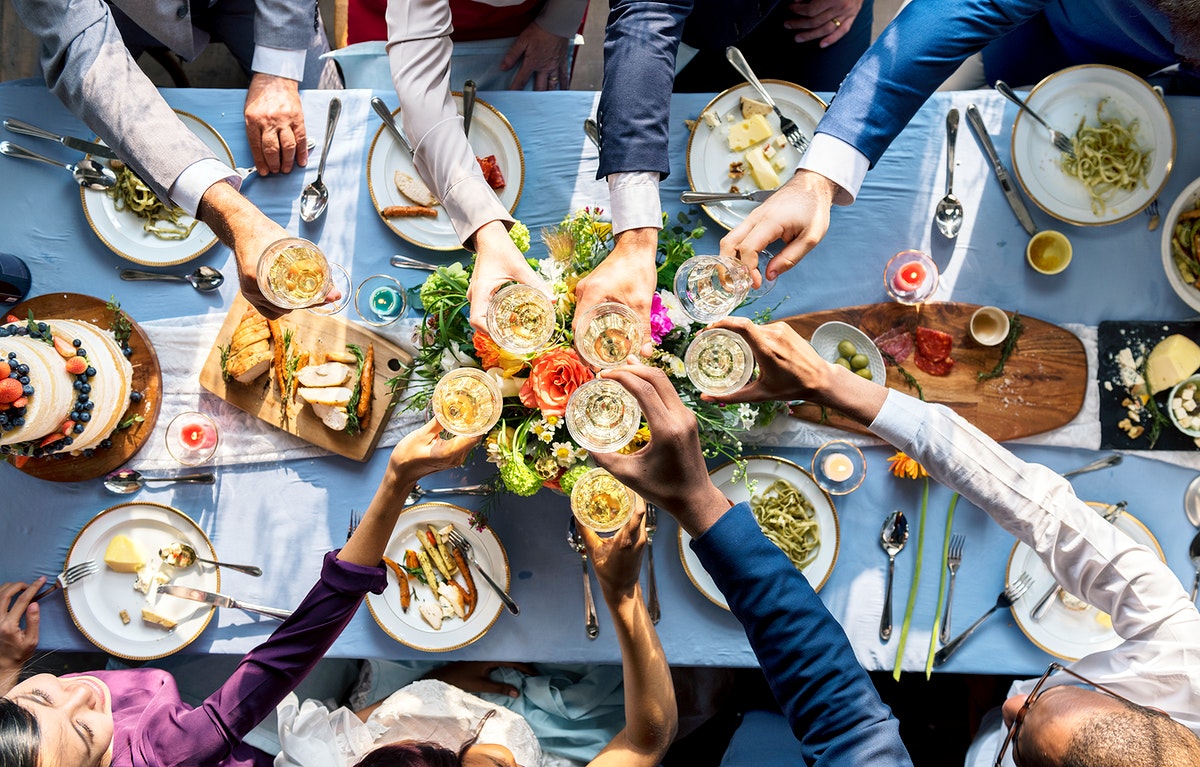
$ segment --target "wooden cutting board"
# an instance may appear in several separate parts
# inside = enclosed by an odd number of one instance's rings
[[[227,381],[222,378],[220,347],[228,345],[234,330],[249,304],[238,294],[217,336],[201,371],[199,382],[205,389],[249,414],[315,445],[354,460],[365,461],[375,448],[396,403],[388,394],[387,381],[411,363],[411,356],[394,343],[354,323],[335,317],[318,315],[302,310],[293,312],[280,320],[283,328],[292,330],[295,344],[314,357],[322,351],[344,351],[347,344],[357,344],[364,349],[374,344],[375,370],[370,417],[359,434],[353,436],[327,428],[308,405],[298,398],[289,407],[289,418],[283,419],[278,388],[270,370],[249,384]]]
[[[873,339],[895,326],[914,330],[919,325],[951,334],[954,343],[950,356],[957,362],[947,376],[933,376],[918,369],[912,355],[900,365],[920,383],[926,400],[947,405],[991,437],[1003,441],[1037,434],[1068,424],[1082,408],[1088,382],[1087,357],[1082,343],[1074,334],[1051,323],[1021,315],[1024,330],[1000,377],[982,382],[976,381],[976,373],[991,370],[999,359],[1001,346],[985,347],[974,342],[968,331],[969,320],[978,305],[958,303],[928,303],[918,308],[889,302],[816,312],[783,319],[807,339],[823,323],[837,320],[856,326]],[[838,413],[828,412],[827,424],[848,431],[867,433],[865,428]],[[888,366],[886,386],[917,396],[895,367]],[[807,403],[793,408],[793,415],[806,421],[821,422],[821,408]]]

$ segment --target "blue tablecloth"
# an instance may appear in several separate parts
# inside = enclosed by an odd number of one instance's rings
[[[1181,319],[1192,315],[1161,274],[1158,233],[1147,232],[1145,216],[1100,229],[1061,225],[1035,209],[1036,222],[1068,232],[1076,258],[1064,275],[1041,277],[1024,265],[1025,238],[968,131],[960,134],[955,188],[966,208],[966,226],[956,242],[944,240],[932,229],[932,212],[944,189],[943,122],[947,108],[978,104],[1006,162],[1013,110],[991,91],[935,95],[869,175],[856,205],[834,210],[829,236],[775,288],[776,316],[886,300],[880,277],[884,262],[901,248],[916,247],[932,253],[944,272],[936,299],[995,304],[1057,323],[1097,324],[1102,319]],[[351,508],[364,509],[386,464],[386,450],[362,464],[336,457],[220,468],[216,486],[149,489],[137,497],[181,508],[206,530],[223,559],[260,563],[267,574],[259,580],[227,571],[222,590],[250,601],[281,606],[296,605],[317,575],[322,552],[342,542]],[[0,219],[0,249],[21,255],[33,269],[35,295],[57,290],[118,297],[137,321],[224,314],[235,294],[235,281],[206,296],[180,285],[120,283],[116,272],[127,265],[91,233],[67,173],[26,162],[0,158],[8,193]],[[584,633],[577,555],[563,541],[569,511],[564,498],[544,492],[530,500],[504,499],[492,522],[507,550],[521,616],[502,615],[485,638],[450,655],[464,659],[617,662],[620,654],[602,606],[600,638],[589,642]],[[423,251],[393,235],[372,209],[365,174],[368,145],[378,126],[365,91],[348,91],[325,178],[332,191],[331,209],[317,227],[299,224],[297,197],[317,165],[289,176],[254,179],[246,188],[248,197],[289,230],[317,241],[332,260],[348,265],[356,282],[373,273],[391,271],[408,286],[418,284],[422,273],[390,270],[386,259],[395,252],[447,264],[456,256]],[[516,213],[535,233],[580,206],[607,204],[606,186],[595,180],[596,154],[580,127],[595,108],[595,93],[481,93],[512,122],[524,150],[527,181]],[[920,485],[888,476],[885,447],[869,447],[867,480],[855,494],[835,499],[841,523],[840,557],[821,597],[853,637],[859,659],[869,668],[891,668],[896,640],[885,646],[873,638],[886,559],[877,542],[880,523],[893,507],[916,514]],[[52,484],[0,466],[5,502],[0,514],[0,580],[16,580],[57,572],[76,533],[94,514],[116,502],[96,481]],[[755,661],[738,623],[694,589],[679,562],[674,522],[664,518],[657,542],[658,574],[663,616],[658,629],[672,664],[753,665]],[[1079,477],[1075,484],[1082,498],[1124,501],[1161,541],[1170,567],[1191,582],[1186,546],[1193,533],[1181,510],[1183,491],[1195,472],[1134,455],[1117,468]],[[968,537],[955,603],[956,627],[986,610],[1001,588],[1012,539],[973,507],[960,502],[954,528]],[[947,671],[1037,674],[1049,658],[1024,637],[1006,613],[995,617],[950,662]],[[936,599],[940,547],[949,491],[936,486],[931,492],[925,567],[905,667],[922,668]],[[167,101],[206,120],[224,136],[240,165],[250,164],[242,119],[242,91],[168,90]],[[0,84],[0,115],[24,118],[55,131],[86,135],[86,130],[39,83]],[[224,609],[187,652],[243,653],[268,634],[275,622]],[[1162,198],[1162,211],[1200,170],[1200,152],[1189,129],[1200,119],[1200,99],[1168,99],[1180,140],[1174,171]],[[390,640],[363,608],[331,652],[348,657],[416,658],[425,655]],[[663,184],[664,206],[672,214],[682,208],[677,195],[686,188],[684,119],[698,114],[708,98],[682,94],[672,99],[672,174]],[[92,647],[73,625],[59,598],[43,602],[41,648],[83,650]],[[1017,445],[1017,454],[1064,471],[1096,457],[1088,450]],[[912,544],[896,563],[897,623],[912,579]],[[329,93],[310,92],[304,98],[311,133],[321,132]],[[486,476],[491,468],[480,464],[429,479],[430,487]],[[204,263],[235,273],[230,251],[219,245],[185,269]],[[811,461],[811,448],[772,451],[805,466]],[[702,249],[715,251],[720,231],[710,224]],[[64,149],[19,140],[50,155],[71,158]]]

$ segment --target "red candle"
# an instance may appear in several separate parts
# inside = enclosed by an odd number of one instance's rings
[[[921,287],[927,276],[926,268],[917,260],[902,266],[895,274],[893,278],[893,286],[898,292],[905,293],[914,291]]]
[[[206,421],[194,421],[183,424],[180,430],[180,438],[184,446],[189,449],[196,450],[206,449],[216,444],[217,436],[214,427]]]

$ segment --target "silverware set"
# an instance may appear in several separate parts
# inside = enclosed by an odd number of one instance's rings
[[[73,165],[52,159],[7,141],[2,141],[0,145],[0,153],[16,158],[34,160],[69,170],[80,186],[101,191],[113,187],[116,182],[116,176],[113,171],[90,157],[83,158],[77,164]],[[12,118],[3,120],[4,127],[14,133],[56,142],[70,149],[109,159],[116,159],[115,153],[105,145],[69,136],[59,135],[22,121]]]
[[[585,629],[589,639],[595,639],[599,633],[598,618],[591,588],[590,575],[586,545],[576,526],[575,519],[573,515],[570,519],[567,537],[568,543],[580,556],[582,569],[585,606]]]

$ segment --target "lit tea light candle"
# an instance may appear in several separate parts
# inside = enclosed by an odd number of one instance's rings
[[[855,470],[853,461],[847,456],[841,453],[830,453],[824,460],[822,464],[822,471],[830,481],[837,482],[843,482],[852,476]]]
[[[905,293],[917,290],[925,281],[927,277],[927,272],[923,264],[916,260],[901,267],[895,274],[893,278],[893,286],[897,292]]]
[[[381,286],[372,292],[370,299],[372,310],[379,316],[383,318],[393,318],[400,312],[403,305],[399,293],[393,288],[386,286]]]
[[[217,440],[216,430],[212,424],[206,421],[195,421],[182,424],[180,431],[180,440],[186,448],[193,450],[202,450],[213,446]]]

